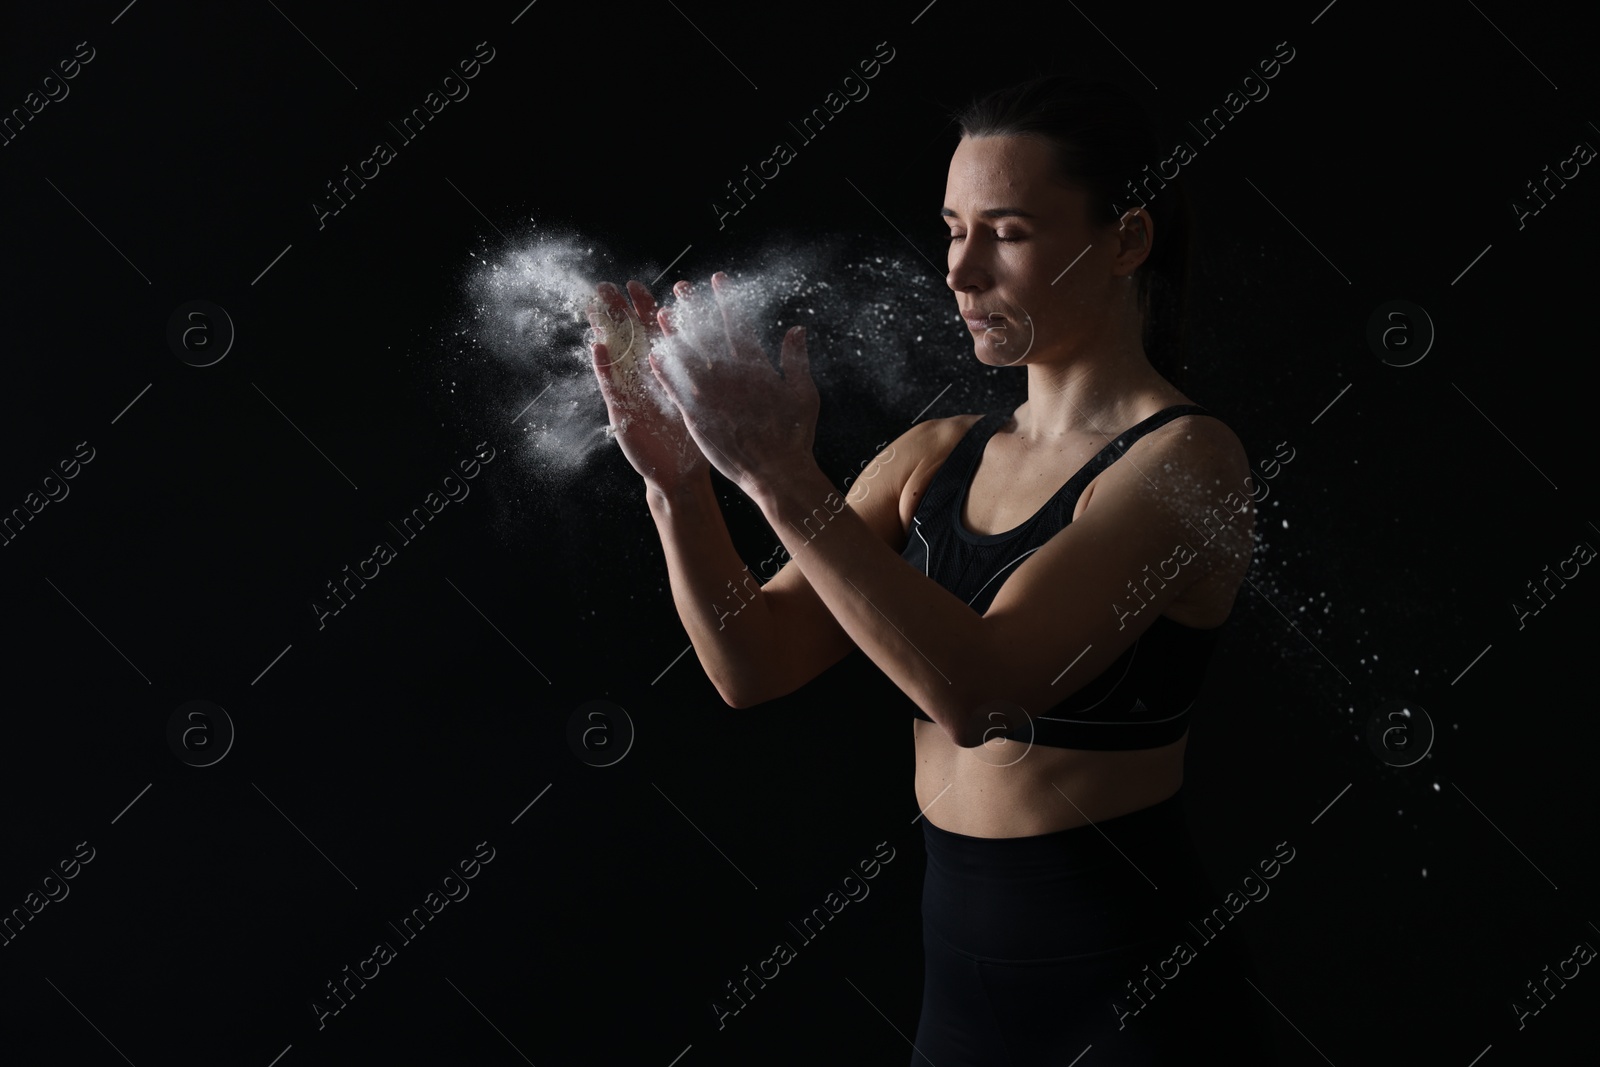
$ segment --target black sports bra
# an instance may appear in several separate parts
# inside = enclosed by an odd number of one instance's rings
[[[1146,434],[1177,417],[1210,413],[1195,405],[1175,405],[1146,418],[1111,441],[1068,480],[1042,508],[1020,526],[998,534],[978,535],[965,528],[960,519],[968,488],[989,438],[1011,419],[1012,410],[990,413],[974,423],[937,471],[914,515],[913,530],[901,557],[983,614],[1013,568],[1070,523],[1077,501],[1089,482]],[[1034,743],[1048,746],[1099,750],[1152,749],[1178,740],[1188,728],[1189,716],[1220,628],[1199,629],[1159,616],[1133,645],[1094,679],[1060,703],[1032,717]],[[930,722],[934,721],[913,704],[914,716]]]

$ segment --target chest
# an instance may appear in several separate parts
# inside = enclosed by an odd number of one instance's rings
[[[1030,520],[1107,443],[1104,438],[1083,436],[1064,439],[1045,447],[1021,447],[1005,433],[996,433],[987,443],[973,473],[960,506],[960,519],[968,531],[981,537],[1009,531]],[[1079,495],[1071,514],[1075,520],[1087,506],[1096,484],[1092,479]]]

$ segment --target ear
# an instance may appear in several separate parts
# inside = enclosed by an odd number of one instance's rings
[[[1130,275],[1147,259],[1153,246],[1154,232],[1154,223],[1146,207],[1140,206],[1126,210],[1121,217],[1115,235],[1117,249],[1114,264],[1119,274]]]

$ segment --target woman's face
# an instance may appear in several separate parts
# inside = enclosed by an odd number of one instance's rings
[[[976,356],[987,365],[1006,366],[1050,360],[1107,338],[1116,325],[1112,318],[1136,286],[1130,273],[1145,256],[1128,250],[1132,226],[1090,226],[1085,193],[1059,184],[1051,175],[1050,145],[1041,138],[1023,136],[962,138],[951,160],[943,212],[950,234],[947,283],[956,295],[959,311],[973,334]],[[1143,212],[1128,219],[1148,222]]]

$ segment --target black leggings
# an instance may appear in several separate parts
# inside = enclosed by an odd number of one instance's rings
[[[1181,790],[1165,802],[1092,825],[1021,838],[980,838],[949,832],[922,818],[927,861],[923,895],[924,995],[911,1064],[915,1067],[1094,1067],[1109,1064],[1161,1065],[1198,1062],[1213,1049],[1229,1065],[1261,1063],[1259,995],[1243,979],[1251,976],[1238,932],[1224,929],[1210,940],[1188,920],[1200,921],[1221,899],[1210,886],[1188,833]]]

